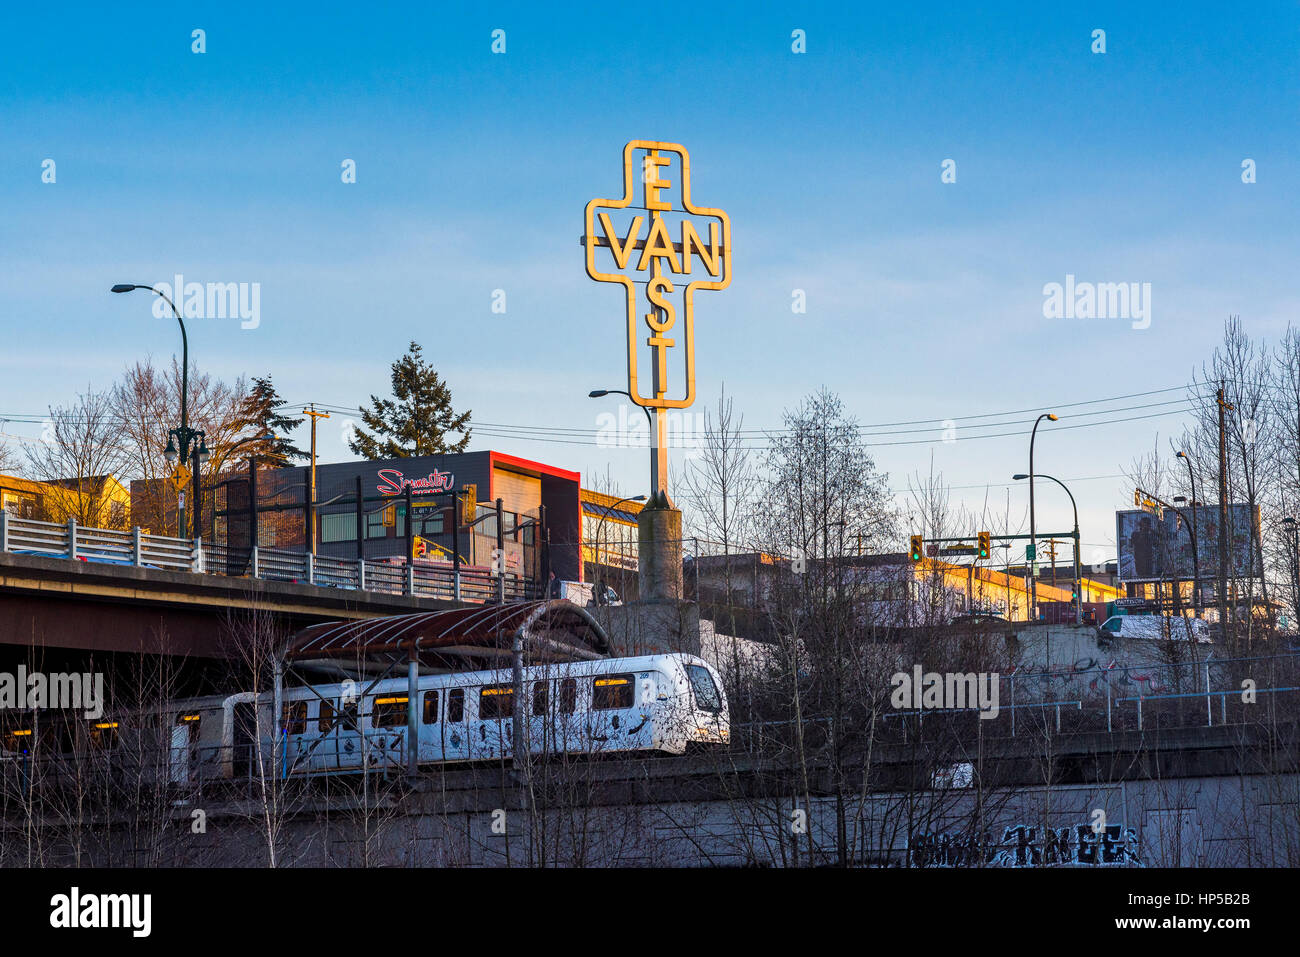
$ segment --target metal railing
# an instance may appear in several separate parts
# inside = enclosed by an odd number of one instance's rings
[[[57,523],[18,518],[0,509],[0,551],[97,563],[314,585],[320,587],[427,598],[483,602],[495,601],[499,594],[509,601],[536,597],[540,590],[533,579],[507,572],[499,582],[496,571],[451,563],[376,559],[346,559],[316,555],[306,551],[265,548],[235,548],[205,542],[143,533],[138,527],[126,532],[80,526],[75,519]]]
[[[1252,713],[1252,705],[1266,695],[1284,696],[1300,691],[1300,653],[1281,652],[1271,655],[1228,658],[1211,657],[1173,662],[1123,663],[1115,660],[1106,664],[1029,673],[1015,672],[999,675],[998,713],[1008,712],[1010,734],[1015,737],[1019,712],[1053,714],[1057,731],[1062,730],[1062,711],[1095,718],[1098,725],[1103,714],[1105,731],[1145,729],[1154,710],[1163,719],[1174,717],[1182,726],[1201,725],[1210,726],[1242,722]],[[892,710],[881,714],[883,718],[915,718],[919,723],[954,714],[977,714],[980,707]],[[1183,703],[1196,705],[1189,714],[1170,715],[1170,709]],[[1242,686],[1243,678],[1251,682],[1249,689]]]

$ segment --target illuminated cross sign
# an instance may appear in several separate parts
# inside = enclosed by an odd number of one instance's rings
[[[588,276],[598,281],[622,284],[625,290],[626,303],[629,392],[636,404],[658,410],[689,407],[695,399],[693,312],[693,299],[696,289],[722,290],[731,283],[730,219],[723,210],[696,206],[692,203],[689,156],[682,145],[637,139],[627,144],[623,152],[623,195],[621,199],[593,199],[586,205],[584,243]],[[680,348],[685,364],[684,389],[669,395],[669,350]],[[638,359],[642,345],[648,346],[652,377],[647,389],[639,373]],[[645,339],[640,341],[640,323],[644,322]],[[637,285],[644,285],[644,297],[638,293]]]

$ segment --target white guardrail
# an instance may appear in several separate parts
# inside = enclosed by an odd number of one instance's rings
[[[263,548],[235,548],[193,540],[146,534],[137,527],[127,532],[80,526],[73,518],[64,524],[17,518],[0,509],[0,551],[114,565],[260,579],[389,594],[480,602],[495,600],[500,587],[495,574],[485,569],[462,566],[458,569],[450,562],[409,562],[367,559],[343,559],[290,550]],[[517,600],[531,597],[532,581],[507,572],[504,582],[505,599]]]

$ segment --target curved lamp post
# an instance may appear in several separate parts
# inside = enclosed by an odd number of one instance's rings
[[[1030,621],[1038,621],[1038,614],[1036,592],[1037,568],[1037,549],[1035,515],[1034,478],[1034,445],[1037,429],[1042,420],[1057,421],[1059,417],[1051,413],[1043,413],[1037,418],[1031,431],[1031,439],[1029,453],[1029,471],[1028,475],[1030,495],[1030,528],[1032,556],[1030,560]]]
[[[149,284],[116,284],[110,290],[114,293],[123,293],[139,290],[146,290],[155,294],[168,303],[180,327],[182,338],[181,420],[179,428],[170,430],[168,443],[163,455],[170,466],[177,461],[188,462],[193,458],[193,478],[192,539],[199,536],[201,519],[200,500],[201,485],[200,466],[208,461],[210,455],[203,430],[193,430],[188,427],[188,342],[183,320],[173,301],[166,295]],[[186,516],[184,507],[178,503],[178,535],[185,537]],[[191,454],[191,444],[195,446]]]
[[[1039,477],[1053,481],[1065,490],[1071,501],[1074,517],[1074,527],[1073,531],[1074,543],[1074,586],[1076,617],[1076,624],[1082,624],[1082,610],[1081,569],[1079,552],[1080,548],[1080,534],[1078,521],[1077,506],[1074,497],[1066,485],[1060,480],[1050,475],[1039,473]],[[1012,479],[1019,481],[1031,478],[1028,474],[1015,474]]]
[[[647,417],[648,430],[647,437],[651,450],[651,486],[652,494],[662,491],[658,488],[658,479],[657,460],[659,453],[654,437],[654,422],[649,408],[645,406],[640,406]],[[588,392],[588,398],[599,398],[612,394],[625,395],[636,404],[634,398],[628,390],[615,390],[599,389]]]
[[[614,505],[605,509],[597,529],[596,542],[596,555],[597,563],[599,563],[600,553],[600,549],[603,538],[603,529],[610,512],[617,510],[618,506],[625,502],[634,501],[646,501],[646,496],[643,494],[623,498],[615,502]],[[620,587],[624,583],[620,580]]]

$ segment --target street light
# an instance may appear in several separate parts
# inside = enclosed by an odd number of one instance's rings
[[[183,320],[173,300],[151,285],[121,283],[111,286],[111,292],[119,294],[142,289],[153,293],[168,303],[180,327],[182,338],[181,422],[179,428],[170,430],[168,445],[164,455],[169,467],[177,461],[186,462],[190,460],[192,444],[198,439],[197,447],[193,451],[193,537],[198,538],[201,520],[200,497],[201,489],[200,466],[210,458],[203,430],[190,430],[188,420],[188,340]],[[184,505],[178,501],[178,534],[184,538],[186,525]]]
[[[1078,521],[1077,506],[1074,497],[1066,485],[1060,480],[1050,475],[1040,473],[1039,477],[1045,478],[1054,482],[1064,489],[1071,500],[1074,517],[1074,590],[1076,614],[1076,625],[1082,623],[1082,597],[1080,555],[1080,534]],[[1013,479],[1018,481],[1030,478],[1028,474],[1014,474]]]
[[[1188,467],[1192,504],[1192,520],[1190,530],[1191,540],[1193,551],[1193,573],[1194,581],[1193,594],[1196,617],[1200,617],[1202,609],[1202,594],[1199,570],[1199,549],[1197,541],[1197,496],[1195,484],[1195,475],[1190,458],[1184,451],[1176,451],[1176,457],[1183,460]]]
[[[658,486],[657,458],[658,454],[657,447],[654,443],[654,425],[649,407],[640,406],[646,416],[648,429],[647,436],[647,441],[651,446],[652,453],[651,458],[651,484],[652,492],[659,491]],[[628,390],[620,390],[596,389],[588,393],[588,398],[600,398],[611,394],[626,395],[635,405],[635,399]]]
[[[595,558],[599,564],[601,545],[603,538],[603,531],[605,522],[609,516],[609,513],[617,510],[619,505],[631,501],[646,501],[646,496],[642,494],[621,499],[615,502],[614,505],[604,509],[600,522],[597,528]],[[620,578],[620,587],[622,587],[622,581]]]
[[[1035,515],[1034,478],[1034,445],[1037,429],[1041,421],[1045,418],[1051,421],[1058,421],[1058,416],[1051,413],[1043,413],[1037,418],[1031,431],[1031,439],[1029,453],[1029,471],[1028,475],[1030,494],[1030,528],[1032,556],[1030,558],[1030,583],[1031,591],[1030,600],[1031,604],[1030,615],[1030,621],[1036,621],[1038,614],[1036,595],[1037,549]]]

